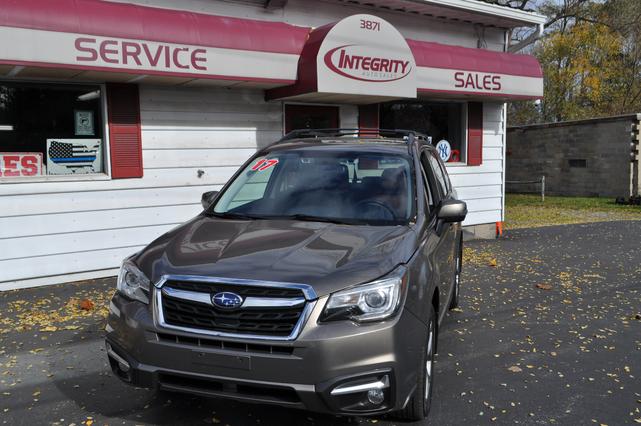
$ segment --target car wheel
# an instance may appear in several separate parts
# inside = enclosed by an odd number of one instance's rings
[[[402,420],[411,421],[417,421],[422,420],[427,417],[431,406],[431,399],[433,390],[434,378],[434,358],[436,346],[437,334],[437,329],[436,316],[434,310],[432,309],[428,327],[427,339],[423,345],[422,350],[421,362],[418,373],[418,382],[416,390],[404,409],[397,413],[397,417]]]
[[[453,309],[459,307],[460,283],[460,279],[462,268],[462,245],[463,247],[462,240],[459,243],[457,253],[455,270],[453,288],[452,295],[449,306],[449,309]]]

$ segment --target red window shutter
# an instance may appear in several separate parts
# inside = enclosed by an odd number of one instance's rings
[[[107,96],[111,167],[111,175],[113,179],[128,178],[139,178],[143,176],[142,153],[139,94],[137,85],[129,84],[107,84]]]
[[[359,113],[358,121],[359,129],[379,129],[379,104],[370,104],[368,105],[359,105],[358,113]]]
[[[480,165],[482,162],[483,134],[483,104],[480,102],[468,102],[468,135],[467,158],[467,164],[474,166]]]

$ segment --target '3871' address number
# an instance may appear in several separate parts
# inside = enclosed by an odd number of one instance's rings
[[[373,31],[380,31],[380,22],[378,21],[367,20],[361,19],[360,22],[360,27],[361,29],[365,29]]]

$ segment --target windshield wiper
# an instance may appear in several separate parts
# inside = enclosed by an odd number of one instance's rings
[[[351,225],[364,223],[362,221],[336,218],[317,216],[305,214],[279,215],[251,215],[227,212],[219,213],[211,211],[206,213],[208,215],[220,218],[230,219],[253,220],[289,220],[310,221],[340,224],[346,224]]]
[[[354,224],[358,221],[344,219],[327,217],[317,216],[305,214],[293,214],[291,215],[285,215],[271,216],[265,217],[270,219],[291,220],[308,221],[323,222],[339,224]]]
[[[232,219],[250,220],[254,219],[261,219],[261,217],[253,216],[244,214],[236,213],[231,213],[227,212],[221,213],[210,211],[211,212],[206,212],[207,215],[217,217],[219,218]]]

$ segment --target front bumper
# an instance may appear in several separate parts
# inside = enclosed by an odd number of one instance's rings
[[[156,325],[149,306],[124,298],[117,293],[111,302],[106,337],[112,369],[121,379],[137,386],[186,392],[209,396],[225,397],[249,402],[270,403],[321,412],[340,414],[376,414],[400,409],[404,407],[416,386],[422,342],[427,334],[426,325],[405,309],[389,321],[360,325],[347,321],[319,324],[318,318],[325,304],[325,297],[319,300],[296,340],[290,341],[250,340],[215,337],[164,329]],[[384,403],[372,404],[367,401],[367,391],[343,394],[332,390],[376,383],[386,382]]]

